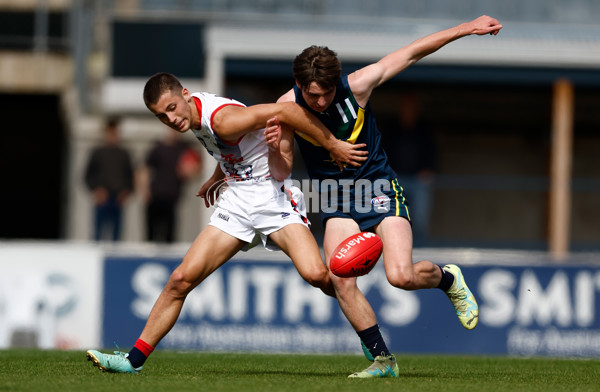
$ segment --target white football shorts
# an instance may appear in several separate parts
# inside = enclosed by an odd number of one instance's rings
[[[210,219],[209,224],[249,244],[242,249],[246,251],[261,242],[267,250],[280,250],[275,244],[268,240],[268,235],[290,224],[301,223],[310,229],[310,223],[306,217],[306,207],[302,191],[293,185],[290,179],[281,182],[270,179],[260,181],[249,180],[234,182],[228,182],[227,188],[220,196],[215,210]]]

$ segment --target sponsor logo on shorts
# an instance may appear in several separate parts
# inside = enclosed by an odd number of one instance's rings
[[[388,196],[382,195],[383,196],[378,196],[371,199],[371,203],[373,207],[373,209],[377,212],[382,212],[380,213],[388,212],[390,209],[390,199]]]
[[[221,213],[219,213],[218,212],[217,217],[227,222],[229,221],[229,216],[225,214]]]
[[[283,219],[287,219],[290,215],[290,213],[288,212],[283,212],[282,211],[281,216]]]

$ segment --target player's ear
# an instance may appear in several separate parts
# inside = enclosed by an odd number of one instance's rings
[[[192,99],[191,94],[187,88],[183,88],[182,90],[182,94],[183,98],[187,101],[190,101]]]

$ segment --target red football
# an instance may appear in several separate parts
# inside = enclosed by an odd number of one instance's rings
[[[382,252],[383,245],[380,237],[373,233],[369,232],[362,232],[353,235],[341,242],[333,252],[330,259],[330,269],[336,276],[345,277],[355,277],[364,275],[370,272],[377,262]]]

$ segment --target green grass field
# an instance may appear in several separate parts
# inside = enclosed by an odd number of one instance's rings
[[[156,351],[145,365],[142,373],[137,375],[102,373],[87,360],[83,351],[0,350],[0,391],[141,391],[245,391],[362,391],[425,391],[460,392],[483,391],[487,392],[506,391],[600,391],[600,360],[520,358],[465,356],[397,355],[401,376],[397,379],[383,379],[365,380],[347,379],[348,374],[366,367],[369,363],[362,356],[344,355],[224,354],[193,352]]]

